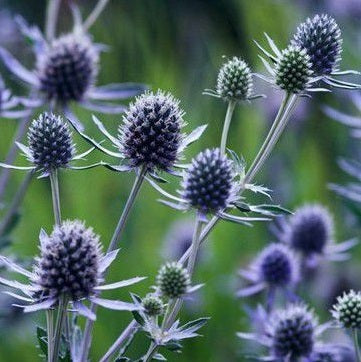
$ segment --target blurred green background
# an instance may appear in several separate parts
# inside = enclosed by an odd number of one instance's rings
[[[146,83],[153,89],[169,90],[181,100],[181,104],[186,113],[187,131],[207,122],[210,126],[200,141],[190,147],[187,152],[188,159],[205,147],[212,147],[219,144],[226,105],[220,100],[202,95],[204,88],[214,88],[218,69],[223,61],[222,56],[242,56],[255,71],[263,71],[253,39],[264,41],[263,31],[269,33],[281,48],[286,46],[297,24],[307,16],[319,11],[328,12],[335,16],[343,31],[344,41],[343,68],[360,69],[360,25],[352,18],[353,12],[338,14],[338,9],[330,6],[330,1],[214,0],[111,0],[109,5],[91,31],[96,41],[110,46],[110,50],[102,55],[98,84],[133,81]],[[335,163],[338,157],[358,153],[357,142],[350,139],[346,128],[322,115],[323,104],[332,104],[346,112],[356,112],[347,101],[348,94],[338,90],[334,94],[319,95],[303,100],[274,153],[256,181],[274,190],[273,195],[274,202],[292,209],[307,201],[318,201],[328,206],[335,215],[338,241],[359,233],[344,202],[327,189],[327,182],[344,182],[346,178]],[[215,228],[194,278],[195,283],[206,283],[197,302],[182,313],[182,320],[211,315],[211,320],[202,330],[203,337],[187,341],[182,355],[167,355],[170,361],[242,361],[242,342],[234,335],[238,330],[247,330],[247,320],[243,308],[244,304],[233,295],[237,285],[237,268],[245,265],[260,248],[272,239],[267,224],[259,224],[251,229],[223,222]],[[146,294],[161,262],[165,236],[174,221],[187,217],[156,202],[159,196],[148,184],[144,186],[129,219],[122,241],[122,251],[112,267],[109,280],[146,275],[148,279],[130,290],[142,295]],[[83,219],[100,234],[104,245],[108,243],[134,179],[134,174],[118,174],[102,169],[95,169],[80,172],[60,171],[60,189],[63,218]],[[257,81],[256,90],[269,94],[269,98],[238,106],[231,127],[229,146],[251,163],[275,113],[279,100],[278,92]],[[53,222],[50,187],[47,179],[34,179],[24,201],[21,220],[13,235],[13,244],[5,253],[31,258],[38,253],[38,236],[41,226],[50,233]],[[39,352],[35,347],[35,323],[45,323],[38,315],[30,315],[25,320],[11,319],[0,327],[0,361],[37,361]],[[20,13],[30,22],[43,26],[46,1],[42,0],[10,0],[1,2],[1,12],[9,21],[6,27],[0,24],[0,42],[31,67],[33,59],[14,29],[13,40],[8,33],[13,14]],[[132,318],[126,313],[100,309],[94,335],[91,359],[96,362]],[[16,129],[16,121],[3,119],[0,124],[0,157],[3,161]],[[24,176],[21,172],[13,172],[5,201],[9,202]],[[100,139],[91,122],[90,113],[76,108],[77,115],[86,125],[88,133]],[[140,356],[147,347],[147,340],[140,334],[130,352],[131,356]],[[65,31],[71,22],[67,2],[63,1],[59,27]],[[123,118],[119,116],[101,116],[109,129],[116,130]],[[1,67],[2,73],[15,94],[25,92]],[[85,17],[96,2],[92,0],[77,1]],[[128,289],[112,293],[108,293],[109,297],[129,299]],[[79,149],[85,149],[84,141],[75,138]],[[173,180],[168,189],[176,189],[178,180]],[[326,319],[328,312],[317,309]],[[25,160],[18,157],[17,164],[24,164]],[[96,153],[94,160],[104,156]]]

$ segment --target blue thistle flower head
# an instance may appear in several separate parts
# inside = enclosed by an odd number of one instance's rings
[[[301,253],[305,256],[311,256],[317,254],[323,254],[327,245],[332,241],[333,233],[333,221],[331,216],[327,209],[320,205],[316,204],[306,205],[296,210],[296,212],[290,218],[288,227],[285,234],[285,238],[290,247]]]
[[[287,246],[280,244],[271,244],[264,249],[257,258],[256,263],[259,275],[259,279],[274,287],[285,287],[297,281],[299,276],[299,262]]]
[[[312,64],[312,69],[316,75],[326,75],[330,74],[337,69],[338,64],[341,60],[342,44],[341,32],[339,26],[333,18],[325,14],[320,15],[315,15],[312,19],[308,18],[305,22],[300,24],[297,29],[292,41],[292,44],[300,47],[306,49]]]
[[[28,132],[28,140],[30,161],[37,167],[42,170],[47,171],[53,168],[66,167],[73,158],[75,151],[75,147],[73,142],[71,133],[68,126],[61,117],[53,114],[43,113],[37,119],[33,120]]]
[[[202,213],[206,214],[211,213],[216,213],[226,208],[235,196],[235,175],[232,162],[217,149],[207,149],[196,156],[192,161],[190,166],[185,173],[182,185],[183,187],[182,196],[187,203]]]
[[[80,101],[89,88],[94,84],[98,71],[99,54],[95,47],[90,40],[88,36],[72,34],[68,34],[58,38],[50,45],[45,53],[38,59],[37,72],[40,83],[40,90],[45,93],[47,98],[51,100],[54,99],[61,103],[65,103],[69,101]]]
[[[157,93],[147,92],[137,98],[135,102],[130,104],[129,108],[124,117],[124,122],[119,131],[119,135],[121,143],[121,150],[124,156],[128,161],[129,166],[134,167],[145,166],[151,171],[155,169],[168,171],[172,168],[178,157],[182,140],[181,128],[184,124],[183,117],[184,113],[179,106],[179,101],[174,98],[170,93],[165,93],[159,90]]]
[[[296,360],[302,357],[309,357],[312,353],[315,342],[315,330],[317,322],[313,312],[308,309],[305,305],[299,304],[291,304],[284,309],[275,311],[271,318],[267,328],[267,333],[270,338],[270,347],[272,357],[279,358],[284,358],[288,357],[290,361]]]
[[[77,220],[73,221],[65,221],[60,226],[56,226],[51,235],[42,242],[41,249],[41,255],[35,268],[35,283],[40,286],[43,294],[41,297],[58,297],[63,294],[67,295],[73,300],[77,300],[88,297],[94,293],[94,288],[99,284],[101,277],[99,270],[100,259],[102,256],[99,240],[99,236],[95,234],[91,228],[86,228],[83,222]]]

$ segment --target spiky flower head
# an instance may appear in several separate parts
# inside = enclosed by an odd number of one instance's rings
[[[154,294],[148,294],[142,301],[142,306],[146,315],[151,316],[157,316],[163,314],[164,309],[164,305],[162,300],[157,296]]]
[[[337,303],[333,306],[332,313],[333,317],[345,328],[360,329],[361,327],[361,292],[356,292],[352,290],[347,293],[345,293],[341,296],[337,298]]]
[[[298,279],[299,269],[299,265],[298,261],[289,249],[288,247],[282,244],[271,244],[264,249],[257,258],[256,263],[260,280],[264,281],[271,286],[284,287],[294,282]]]
[[[186,293],[190,285],[190,278],[189,274],[186,269],[182,267],[182,265],[176,262],[170,262],[162,266],[158,273],[157,278],[157,285],[162,295],[168,298],[172,299],[181,297],[182,295]]]
[[[167,171],[172,167],[177,159],[182,138],[181,131],[183,124],[183,116],[184,112],[179,108],[179,101],[174,98],[171,94],[158,90],[157,93],[147,92],[137,98],[135,102],[130,104],[129,108],[124,117],[124,124],[120,127],[119,131],[123,154],[128,161],[131,167],[146,166],[149,170],[158,169]]]
[[[223,64],[218,74],[216,89],[216,93],[222,98],[226,101],[243,101],[248,99],[252,95],[253,91],[253,83],[251,71],[248,65],[242,59],[237,57],[232,58]]]
[[[86,92],[93,84],[98,72],[98,52],[88,37],[83,35],[68,34],[58,38],[51,44],[46,52],[39,60],[37,67],[37,71],[40,82],[40,88],[46,95],[48,99],[57,101],[63,103],[70,101],[80,101]]]
[[[309,360],[311,362],[342,362],[341,358],[337,350],[330,348],[324,349],[319,351],[315,351],[311,356]]]
[[[284,50],[283,50],[281,55],[278,59],[275,68],[276,84],[282,89],[290,93],[299,93],[305,90],[312,74],[310,58],[305,49],[301,49],[300,47],[291,45]]]
[[[94,288],[98,285],[101,280],[101,276],[99,272],[99,263],[102,255],[98,236],[93,232],[92,228],[87,228],[83,222],[77,220],[73,221],[65,221],[60,226],[56,226],[50,236],[41,241],[41,253],[34,271],[35,275],[34,283],[40,286],[43,294],[38,298],[47,297],[53,297],[57,298],[61,295],[66,295],[73,301],[85,298],[94,293]]]
[[[304,305],[295,305],[291,304],[284,309],[277,310],[271,318],[270,324],[268,326],[268,332],[271,339],[271,348],[272,356],[279,358],[284,358],[288,357],[290,361],[296,360],[302,357],[308,357],[313,350],[315,335],[314,335],[316,323],[314,314]]]
[[[323,253],[327,244],[332,240],[333,232],[333,221],[331,216],[327,209],[320,205],[316,204],[310,204],[297,209],[295,213],[291,216],[285,237],[290,246],[301,253],[306,256]]]
[[[308,18],[305,22],[299,25],[291,43],[307,50],[309,56],[312,64],[312,69],[316,75],[327,75],[335,71],[340,60],[341,60],[342,44],[341,32],[339,27],[334,19],[328,15],[324,14],[320,15],[315,15],[312,19]]]
[[[234,195],[235,189],[234,174],[232,162],[217,149],[207,149],[196,156],[187,170],[184,177],[182,185],[183,187],[182,196],[191,206],[203,213],[216,213],[227,207],[231,199]]]
[[[48,170],[53,168],[66,167],[71,160],[75,152],[75,148],[72,140],[72,136],[68,126],[64,121],[61,116],[57,116],[51,113],[43,113],[36,119],[32,123],[28,131],[28,143],[32,162],[38,167],[43,170]]]

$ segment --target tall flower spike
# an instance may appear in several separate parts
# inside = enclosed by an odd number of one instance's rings
[[[348,259],[348,250],[357,244],[357,240],[353,239],[349,240],[342,243],[336,244],[333,237],[334,231],[334,227],[332,218],[328,210],[320,204],[306,204],[295,211],[294,215],[290,216],[289,221],[285,221],[280,230],[276,233],[278,238],[284,242],[297,252],[301,254],[307,266],[312,267],[316,266],[319,258],[324,257],[330,260],[341,261]]]
[[[284,308],[276,310],[267,317],[263,330],[258,333],[238,333],[238,336],[243,339],[252,340],[263,345],[268,348],[269,354],[263,360],[275,361],[282,360],[292,361],[305,360],[309,361],[312,354],[316,350],[315,347],[318,346],[318,339],[323,332],[327,330],[329,324],[325,324],[319,325],[316,317],[313,312],[304,304],[289,304]]]
[[[205,125],[198,127],[188,135],[183,134],[181,131],[184,124],[183,117],[184,113],[179,106],[179,101],[174,98],[171,94],[159,90],[155,93],[151,92],[147,92],[137,97],[135,102],[129,105],[129,109],[124,116],[123,123],[119,128],[118,136],[116,137],[110,134],[99,119],[93,116],[93,121],[101,132],[112,144],[119,152],[115,152],[110,150],[84,133],[74,123],[73,125],[77,132],[88,142],[96,148],[106,154],[121,160],[123,164],[112,166],[112,169],[116,171],[126,171],[143,168],[157,181],[163,181],[157,172],[164,171],[175,174],[174,167],[181,167],[176,163],[182,158],[182,154],[186,147],[197,140],[202,134],[206,128]]]
[[[223,99],[225,101],[242,101],[251,100],[264,97],[263,95],[258,95],[254,94],[253,89],[254,87],[251,70],[245,61],[238,57],[233,57],[222,65],[218,74],[216,88],[215,90],[207,89],[205,90],[204,94]]]
[[[126,99],[141,93],[147,88],[143,85],[134,83],[111,84],[99,87],[94,85],[98,71],[98,59],[102,46],[93,43],[89,35],[79,31],[64,35],[50,43],[46,41],[41,32],[36,26],[29,26],[24,19],[17,17],[17,21],[21,32],[32,46],[36,60],[34,70],[30,71],[23,66],[5,49],[0,47],[0,58],[7,68],[30,88],[32,97],[20,99],[27,108],[40,108],[50,100],[62,107],[64,112],[80,128],[84,127],[69,108],[69,104],[74,101],[89,110],[102,113],[117,114],[125,111],[126,106],[105,101],[110,101]]]
[[[310,57],[304,49],[296,45],[290,45],[284,50],[279,50],[274,41],[266,34],[265,35],[272,52],[265,50],[261,45],[256,42],[258,47],[268,59],[268,60],[261,56],[260,57],[270,76],[266,76],[261,74],[255,74],[260,78],[271,84],[275,87],[283,90],[290,94],[297,94],[303,96],[308,96],[307,92],[329,92],[329,90],[324,88],[315,87],[315,83],[319,81],[320,77],[314,76],[314,74]]]
[[[64,295],[72,304],[72,309],[90,319],[95,320],[95,314],[82,303],[85,299],[110,309],[119,310],[135,310],[140,308],[133,304],[120,301],[114,301],[98,297],[99,291],[115,289],[134,284],[144,279],[139,277],[110,284],[103,284],[103,275],[105,271],[116,257],[118,250],[112,252],[105,255],[102,252],[98,237],[91,228],[87,228],[81,221],[64,221],[60,226],[56,226],[49,237],[43,229],[40,234],[40,245],[41,255],[37,258],[32,273],[24,269],[5,257],[1,257],[2,262],[10,269],[29,278],[30,284],[25,284],[0,278],[0,283],[19,290],[25,296],[8,292],[14,297],[29,304],[25,305],[17,305],[27,312],[53,308]]]
[[[51,113],[43,113],[36,119],[34,119],[28,131],[28,147],[18,142],[17,145],[23,153],[32,164],[32,166],[17,166],[0,163],[0,167],[29,171],[35,170],[41,172],[41,176],[48,176],[51,170],[62,168],[69,168],[75,170],[81,170],[94,167],[101,165],[108,166],[101,162],[86,166],[75,166],[71,165],[72,161],[81,160],[95,149],[92,148],[81,154],[76,155],[71,133],[68,126],[61,117]]]
[[[306,50],[310,58],[312,65],[312,69],[316,76],[320,77],[325,83],[331,86],[346,89],[360,89],[360,85],[339,80],[334,77],[350,74],[361,74],[353,70],[339,71],[339,64],[341,60],[342,46],[341,30],[336,22],[333,18],[326,14],[318,15],[317,13],[313,18],[309,18],[303,23],[299,25],[293,38],[291,43]]]
[[[279,243],[277,244],[271,244],[264,249],[257,257],[251,265],[249,269],[245,270],[240,270],[239,274],[251,283],[251,285],[238,291],[237,295],[241,297],[252,295],[267,288],[272,291],[277,288],[287,290],[294,285],[299,279],[300,266],[298,260],[288,247]]]

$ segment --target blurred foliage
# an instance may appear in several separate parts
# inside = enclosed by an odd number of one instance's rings
[[[218,67],[222,64],[222,56],[242,56],[258,71],[263,70],[253,38],[263,42],[263,32],[269,33],[281,47],[285,46],[297,24],[307,15],[312,15],[314,10],[300,7],[303,1],[267,0],[113,0],[92,30],[95,41],[110,45],[110,51],[102,55],[99,84],[132,81],[148,83],[153,89],[161,88],[170,91],[180,98],[189,124],[188,131],[200,124],[209,123],[205,136],[189,149],[187,156],[191,156],[204,147],[211,147],[219,143],[226,106],[222,101],[201,95],[203,89],[214,87]],[[288,129],[257,181],[272,188],[275,202],[291,209],[307,201],[318,201],[324,203],[335,213],[338,240],[359,234],[343,202],[326,188],[329,181],[342,183],[346,178],[339,170],[336,164],[337,156],[358,153],[356,145],[350,140],[346,129],[323,115],[321,108],[323,104],[330,103],[347,111],[348,105],[342,92],[337,91],[337,96],[329,94],[302,101],[308,104],[300,119],[291,121]],[[223,222],[216,227],[211,242],[204,246],[210,250],[209,256],[197,270],[194,280],[207,283],[202,293],[201,307],[188,313],[194,317],[211,316],[211,320],[202,330],[203,337],[185,343],[184,353],[179,356],[170,356],[171,361],[244,361],[240,355],[242,344],[235,335],[236,331],[247,328],[247,322],[242,303],[234,297],[238,267],[245,264],[271,237],[266,224],[260,224],[250,229]],[[146,184],[132,212],[122,240],[122,250],[109,278],[113,280],[141,275],[150,276],[147,280],[131,290],[143,296],[151,284],[161,261],[161,250],[165,234],[173,221],[184,216],[156,202],[159,195]],[[104,245],[108,243],[134,179],[134,174],[115,174],[100,168],[81,172],[63,171],[59,174],[63,217],[83,219],[101,235]],[[14,244],[8,252],[31,258],[38,253],[38,234],[41,226],[50,232],[53,222],[50,187],[47,179],[34,179],[22,207],[22,217],[14,234]],[[276,110],[268,99],[237,106],[228,145],[250,162],[261,142]],[[38,361],[39,350],[35,349],[36,336],[34,323],[26,323],[26,329],[17,324],[0,331],[0,361]],[[131,318],[130,314],[100,309],[93,339],[92,360],[97,361]],[[44,24],[45,0],[9,0],[2,3],[2,8],[15,13],[21,13],[31,23]],[[350,48],[353,44],[354,26],[344,18],[339,20],[345,37],[344,63],[346,68],[358,65],[360,60]],[[0,159],[4,158],[16,128],[16,121],[3,119],[0,125]],[[23,174],[13,172],[7,195],[8,202],[23,178]],[[121,116],[100,116],[114,132],[121,121]],[[143,336],[137,336],[132,355],[139,355],[147,347]],[[88,112],[77,110],[79,116],[87,126],[89,133],[96,134]],[[60,15],[60,29],[66,29],[70,21],[70,12],[64,7]],[[78,1],[84,15],[88,13],[95,1]],[[14,52],[29,57],[20,41],[14,45]],[[127,291],[110,293],[109,296],[127,298]],[[15,92],[22,91],[21,86],[8,79]],[[39,316],[30,316],[31,322],[45,323]],[[78,148],[83,149],[86,145],[77,137]]]

